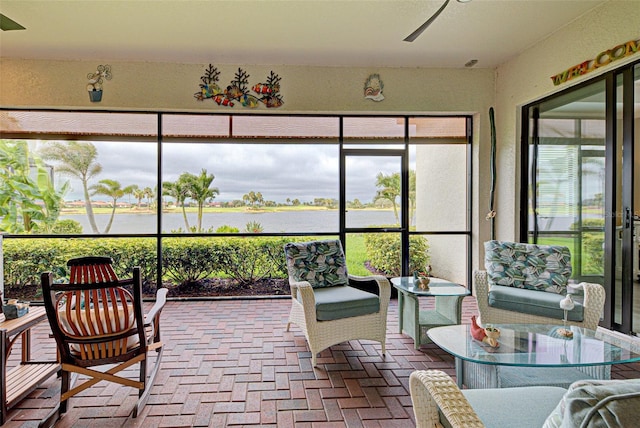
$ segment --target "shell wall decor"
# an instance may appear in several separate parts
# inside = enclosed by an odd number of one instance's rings
[[[207,99],[212,99],[217,105],[228,107],[233,107],[237,104],[250,108],[255,108],[262,104],[269,108],[277,108],[284,104],[282,96],[280,93],[280,84],[281,78],[275,73],[271,71],[265,82],[257,83],[250,88],[249,85],[249,74],[241,68],[236,72],[234,78],[224,90],[218,84],[220,77],[220,71],[210,63],[203,76],[201,76],[200,91],[195,93],[194,96],[198,101],[203,101]]]
[[[365,99],[370,99],[378,102],[384,100],[383,90],[384,86],[379,74],[372,74],[365,80],[364,91],[364,95]]]

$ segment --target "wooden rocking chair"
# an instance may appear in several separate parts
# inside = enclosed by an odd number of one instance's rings
[[[70,268],[70,280],[68,284],[54,284],[51,272],[43,273],[41,277],[43,297],[48,318],[57,346],[61,363],[61,395],[59,404],[39,426],[52,426],[67,409],[67,399],[103,380],[139,389],[139,399],[131,414],[136,417],[146,403],[161,361],[163,345],[160,339],[160,313],[166,301],[167,288],[157,290],[156,303],[147,315],[143,315],[142,300],[142,285],[139,267],[134,268],[132,279],[118,280],[113,269],[111,257],[83,257],[70,260],[67,264]],[[139,380],[130,379],[117,373],[139,362]],[[78,374],[90,377],[85,381],[74,387]],[[148,366],[153,359],[149,355],[151,351],[156,351],[154,366],[149,370]]]

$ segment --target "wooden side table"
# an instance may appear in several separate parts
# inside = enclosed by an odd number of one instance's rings
[[[27,314],[17,319],[5,320],[4,315],[0,315],[0,355],[1,361],[0,376],[0,401],[1,405],[0,418],[0,424],[5,424],[8,410],[25,397],[44,381],[57,372],[60,368],[59,362],[53,361],[31,361],[31,328],[47,318],[45,307],[31,307]],[[22,337],[21,343],[22,347],[21,363],[7,372],[7,362],[13,346],[18,337]]]

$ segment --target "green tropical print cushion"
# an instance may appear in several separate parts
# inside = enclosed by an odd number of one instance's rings
[[[568,281],[572,273],[569,248],[562,246],[528,244],[493,240],[485,243],[485,267],[487,272],[489,284],[507,286],[565,294]]]
[[[346,261],[340,240],[327,240],[299,243],[289,243],[284,246],[287,265],[289,276],[298,281],[308,281],[313,288],[327,287],[339,285],[348,285],[348,278],[347,274]]]

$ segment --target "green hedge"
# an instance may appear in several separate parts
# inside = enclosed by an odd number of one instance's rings
[[[192,237],[190,238],[167,238],[163,240],[163,278],[175,285],[192,282],[209,277],[216,276],[231,277],[243,285],[263,278],[287,278],[283,247],[291,239],[274,237],[244,237],[218,238]],[[114,260],[114,268],[118,276],[123,277],[129,276],[133,267],[140,265],[144,282],[149,284],[156,283],[156,239],[146,238],[103,238],[99,239],[27,239],[3,240],[5,283],[14,286],[39,284],[40,273],[47,271],[58,273],[65,273],[68,259],[89,255],[107,255]]]
[[[221,276],[233,278],[241,284],[247,284],[263,278],[287,278],[284,256],[283,245],[291,239],[266,237],[231,237],[229,238],[170,238],[163,240],[163,266],[164,274],[179,284],[193,282],[212,276]]]
[[[169,287],[198,282],[203,279],[216,277],[231,278],[241,285],[248,285],[255,281],[267,278],[288,278],[283,248],[291,237],[253,237],[206,237],[164,238],[162,242],[163,250],[162,264],[164,284]],[[156,284],[156,242],[154,238],[109,238],[91,239],[81,238],[57,239],[5,239],[3,244],[5,285],[13,286],[38,285],[40,273],[51,270],[60,277],[66,276],[66,263],[71,258],[92,255],[105,255],[113,258],[116,274],[121,277],[128,277],[133,267],[140,266],[144,283],[150,285]],[[365,238],[367,258],[376,269],[389,275],[400,275],[400,244],[398,235],[368,234]],[[429,262],[427,239],[420,236],[412,236],[410,240],[411,256],[411,269],[423,269]],[[297,237],[296,241],[306,241],[316,239],[316,237]]]
[[[367,255],[372,267],[388,276],[401,276],[401,240],[399,234],[392,234],[378,233],[376,234],[365,234],[364,241]],[[409,237],[409,244],[410,262],[409,271],[413,272],[417,270],[424,271],[430,260],[428,240],[424,236],[414,235]]]
[[[6,284],[17,286],[39,284],[39,277],[42,272],[51,271],[58,273],[67,272],[66,264],[69,259],[89,255],[109,255],[114,261],[114,268],[118,276],[127,277],[134,266],[140,266],[144,282],[155,282],[156,258],[156,248],[154,239],[138,238],[117,239],[113,237],[102,239],[15,239],[3,241],[4,269],[4,279]]]

